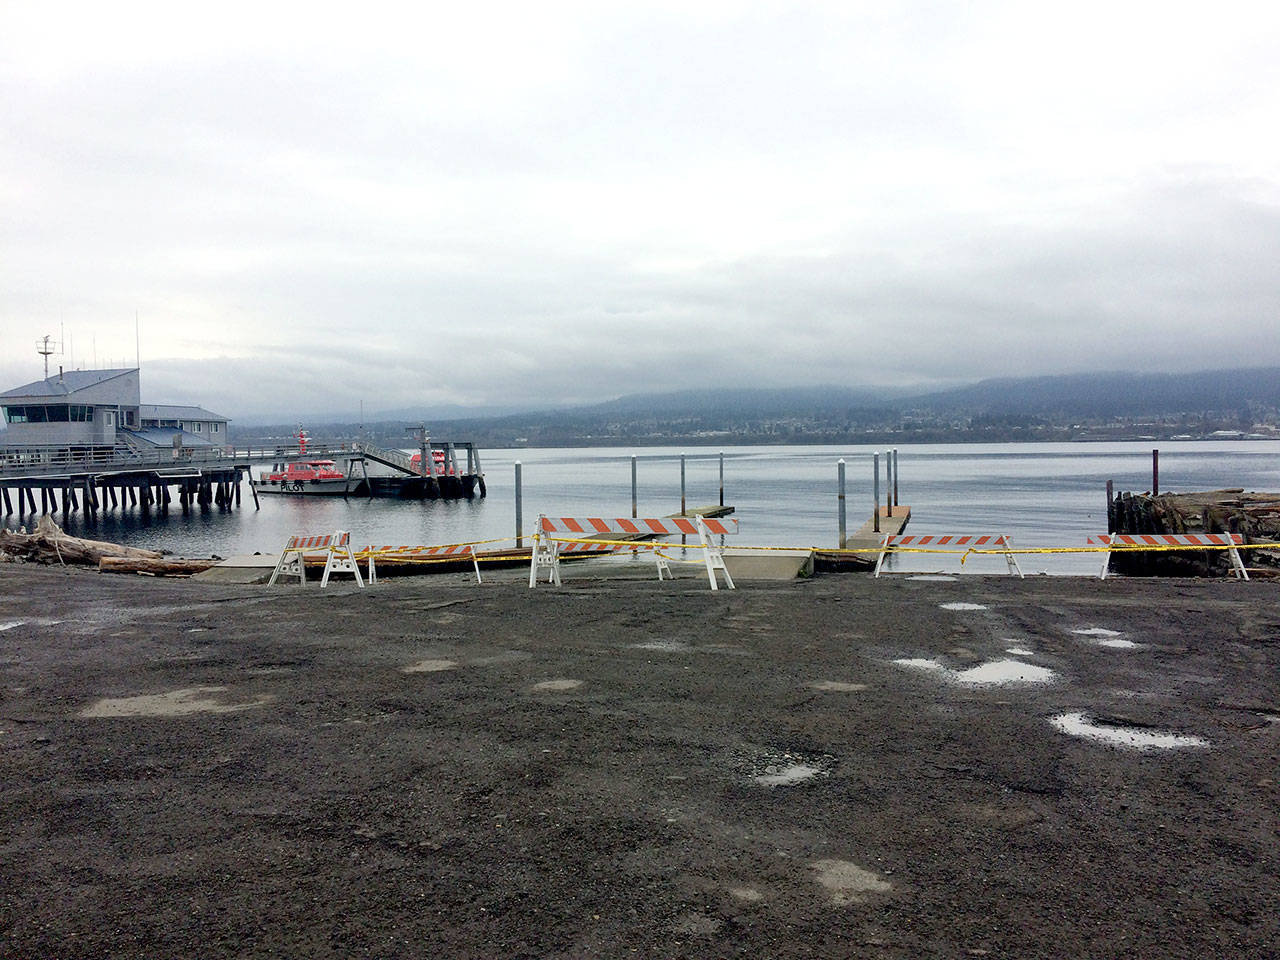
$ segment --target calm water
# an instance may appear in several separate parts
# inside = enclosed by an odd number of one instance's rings
[[[513,463],[523,462],[524,528],[529,531],[538,515],[630,515],[630,450],[611,448],[483,451],[488,497],[482,500],[421,502],[263,496],[257,512],[245,486],[241,510],[182,513],[177,509],[148,521],[135,510],[103,511],[94,525],[76,514],[65,524],[70,533],[190,555],[277,551],[290,534],[350,530],[356,544],[438,544],[512,536],[514,532]],[[1151,484],[1151,444],[1089,444],[942,444],[899,447],[899,501],[912,507],[911,533],[1009,533],[1017,546],[1060,546],[1081,543],[1086,535],[1106,531],[1105,481],[1113,478],[1117,490],[1147,491]],[[871,447],[725,447],[725,500],[736,507],[743,545],[835,546],[837,542],[836,460],[846,459],[850,534],[870,515],[872,495]],[[1240,487],[1250,490],[1280,491],[1280,441],[1161,443],[1160,487],[1167,492]],[[664,515],[680,509],[679,447],[637,449],[640,515]],[[686,456],[687,500],[690,507],[718,502],[718,451],[695,449]],[[1076,573],[1096,570],[1095,557],[1037,555],[1022,560],[1026,572]],[[900,568],[959,570],[958,558],[918,556],[900,561]],[[973,572],[1005,569],[1000,559],[971,558],[964,569]],[[32,519],[8,517],[9,527]]]

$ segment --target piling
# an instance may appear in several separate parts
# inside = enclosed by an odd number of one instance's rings
[[[893,500],[892,495],[893,478],[892,469],[892,452],[887,450],[885,456],[885,462],[886,472],[885,476],[886,484],[885,494],[886,516],[892,517]]]
[[[523,544],[522,529],[523,525],[522,518],[522,463],[517,460],[514,465],[515,505],[515,518],[516,534],[515,541],[517,550],[521,548]]]
[[[879,464],[879,452],[873,454],[873,485],[874,489],[873,498],[873,532],[880,533],[880,524],[879,520],[880,514],[879,498],[880,494],[879,485],[880,481]]]
[[[637,474],[637,459],[636,455],[631,455],[631,518],[638,518],[638,497]]]
[[[1152,496],[1157,496],[1159,493],[1159,449],[1152,449]]]
[[[724,454],[722,450],[719,454],[719,505],[723,507],[725,503],[724,496]]]
[[[680,515],[685,517],[687,508],[686,505],[686,458],[684,454],[680,454],[680,489],[681,493],[680,498],[681,502]],[[687,543],[687,536],[682,534],[681,539],[682,546]]]
[[[838,510],[839,546],[842,550],[846,548],[847,540],[846,517],[846,463],[843,458],[838,461]]]
[[[892,452],[893,468],[893,507],[899,506],[898,480],[899,474],[898,451],[895,447]]]

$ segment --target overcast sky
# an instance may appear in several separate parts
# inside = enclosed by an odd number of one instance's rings
[[[1110,369],[1185,370],[1280,361],[1280,4],[1260,3],[735,3],[305,4],[0,3],[0,390],[40,377],[39,336],[67,331],[65,366],[133,365],[138,316],[145,402],[196,402],[233,417],[349,412],[421,405],[576,402],[693,386],[953,383],[988,376]]]

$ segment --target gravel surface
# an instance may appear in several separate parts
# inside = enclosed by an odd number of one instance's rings
[[[1272,957],[1279,939],[1280,585],[1223,581],[965,577],[949,582],[838,575],[713,593],[695,581],[573,579],[560,589],[434,577],[387,581],[372,590],[219,586],[12,565],[0,570],[0,957]]]

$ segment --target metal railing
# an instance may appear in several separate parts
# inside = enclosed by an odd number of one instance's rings
[[[409,475],[421,475],[421,469],[413,466],[410,457],[401,452],[362,442],[342,443],[309,443],[303,452],[297,443],[256,447],[152,447],[121,431],[114,447],[102,447],[56,445],[0,447],[0,480],[45,479],[53,477],[98,475],[119,471],[136,471],[193,466],[214,468],[295,460],[328,459],[366,456]],[[457,444],[465,449],[471,444]]]

